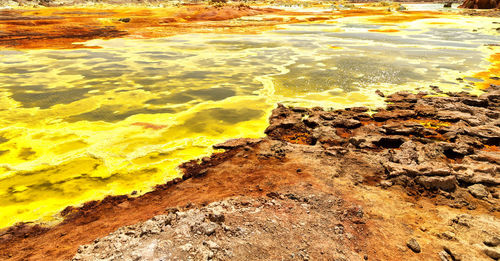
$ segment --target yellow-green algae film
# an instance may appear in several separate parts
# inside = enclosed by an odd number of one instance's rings
[[[82,43],[99,49],[42,50],[0,50],[0,228],[27,221],[52,222],[63,207],[118,194],[145,193],[155,185],[163,183],[180,175],[177,167],[180,163],[209,154],[212,145],[230,138],[263,136],[269,114],[277,102],[293,105],[338,108],[364,105],[372,108],[383,105],[383,99],[374,94],[376,88],[388,94],[399,90],[428,91],[430,85],[436,85],[447,91],[465,91],[481,93],[475,84],[484,80],[472,76],[489,68],[488,57],[500,50],[487,44],[498,43],[500,39],[491,18],[465,17],[459,15],[400,22],[396,24],[378,21],[372,17],[348,17],[318,22],[284,25],[275,30],[253,35],[199,34],[186,34],[166,38],[93,40]],[[465,77],[464,81],[457,81],[456,77]]]

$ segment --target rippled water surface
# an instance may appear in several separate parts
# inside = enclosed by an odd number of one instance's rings
[[[429,90],[428,85],[438,85],[445,90],[462,90],[478,92],[474,84],[483,80],[471,77],[461,82],[455,78],[471,76],[489,67],[487,59],[495,50],[484,45],[500,41],[491,18],[458,17],[420,20],[398,24],[377,23],[369,18],[352,17],[306,24],[284,25],[279,29],[254,35],[190,34],[164,38],[138,40],[132,39],[94,40],[84,43],[100,49],[46,50],[0,50],[0,224],[0,228],[21,221],[48,219],[67,205],[76,205],[89,200],[102,198],[106,195],[148,191],[153,186],[179,176],[176,166],[183,162],[209,153],[211,145],[229,138],[263,136],[269,113],[278,101],[291,105],[320,106],[336,108],[365,105],[373,108],[383,104],[383,100],[374,94],[376,88],[388,93],[399,90]]]

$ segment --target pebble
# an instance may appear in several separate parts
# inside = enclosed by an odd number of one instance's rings
[[[438,254],[441,261],[453,261],[453,259],[446,251],[442,250],[442,251],[438,253],[440,254]]]
[[[191,250],[193,246],[191,245],[193,244],[188,243],[179,247],[180,249],[187,252]]]
[[[392,186],[394,184],[390,181],[388,180],[384,180],[380,182],[380,186],[385,189]]]
[[[223,223],[225,220],[225,215],[217,211],[213,211],[215,212],[209,214],[209,220],[216,223]]]
[[[127,23],[131,21],[131,19],[129,18],[120,18],[119,21],[122,22]]]
[[[450,240],[454,240],[455,238],[455,234],[453,232],[449,231],[446,231],[442,233],[438,236],[444,239]]]
[[[500,237],[496,236],[494,236],[490,238],[483,241],[483,242],[486,246],[495,247],[499,245],[500,245]]]
[[[421,252],[421,248],[418,242],[413,238],[409,240],[406,244],[408,248],[412,250],[412,251],[416,253],[420,253]]]
[[[204,245],[208,247],[208,248],[212,250],[220,248],[218,247],[220,246],[216,243],[212,241],[208,240],[209,241],[204,241],[203,244]]]
[[[496,249],[490,248],[484,248],[483,251],[486,255],[495,260],[496,260],[500,259],[500,251]]]

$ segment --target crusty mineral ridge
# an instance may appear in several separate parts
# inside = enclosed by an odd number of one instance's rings
[[[183,177],[158,186],[154,191],[138,197],[118,196],[90,202],[79,208],[69,207],[61,214],[66,218],[61,224],[50,228],[22,224],[0,233],[0,259],[17,260],[150,260],[459,260],[496,260],[500,253],[499,169],[500,163],[500,86],[493,85],[478,97],[463,93],[450,93],[438,96],[402,92],[387,96],[387,107],[376,111],[360,107],[334,111],[321,108],[303,108],[279,106],[272,112],[266,137],[259,139],[235,139],[213,146],[225,151],[182,164]]]

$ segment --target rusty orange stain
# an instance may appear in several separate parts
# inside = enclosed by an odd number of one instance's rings
[[[418,123],[422,125],[426,128],[433,129],[438,129],[442,127],[450,126],[451,124],[451,123],[438,120],[429,118],[424,118],[426,119],[411,119],[407,121]]]
[[[343,10],[335,12],[332,14],[337,15],[343,17],[347,17],[366,16],[382,16],[389,15],[392,13],[391,12],[384,10],[364,9],[354,9],[350,10]]]
[[[282,136],[282,139],[288,142],[296,144],[305,144],[303,145],[311,144],[312,142],[312,138],[310,134],[306,133],[293,133],[291,134],[287,134]]]
[[[484,151],[495,152],[500,152],[500,148],[497,146],[493,145],[489,146],[491,145],[484,145],[483,151],[484,149]]]
[[[492,84],[496,85],[500,85],[500,53],[496,53],[492,55],[491,55],[488,60],[492,63],[491,64],[487,70],[474,74],[473,78],[478,78],[483,80],[483,82],[478,82],[474,84],[481,89],[485,89],[489,87],[491,83]]]
[[[151,123],[143,122],[136,122],[131,124],[135,126],[140,126],[144,128],[147,128],[157,130],[162,129],[168,126],[166,125],[160,125]]]
[[[405,11],[398,14],[388,15],[377,17],[370,18],[369,21],[376,23],[380,23],[384,24],[389,23],[395,23],[410,22],[423,19],[439,18],[450,14],[445,13],[441,12],[429,11]]]

